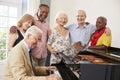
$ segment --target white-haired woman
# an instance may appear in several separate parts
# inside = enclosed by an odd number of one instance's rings
[[[68,21],[68,17],[66,13],[64,12],[59,12],[56,16],[56,21],[57,25],[53,30],[50,36],[49,35],[48,44],[48,50],[50,51],[51,55],[50,64],[55,63],[59,63],[60,62],[62,58],[59,54],[62,52],[63,52],[63,54],[67,56],[71,59],[76,55],[74,48],[72,48],[70,44],[69,31],[65,28],[65,24],[66,25]]]

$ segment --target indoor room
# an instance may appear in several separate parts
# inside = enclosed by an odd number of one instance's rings
[[[39,5],[41,4],[45,4],[49,6],[49,11],[45,20],[48,22],[49,28],[52,30],[50,31],[54,30],[57,25],[56,13],[57,14],[61,12],[62,12],[66,14],[68,19],[66,23],[65,22],[65,26],[69,26],[72,24],[77,22],[78,20],[76,19],[80,16],[77,15],[79,10],[84,10],[85,12],[85,22],[89,23],[85,25],[93,24],[92,25],[96,26],[96,21],[98,17],[102,16],[106,18],[107,19],[107,23],[105,27],[109,28],[108,33],[112,36],[110,46],[106,48],[105,46],[105,53],[110,53],[112,54],[98,54],[93,51],[89,50],[91,54],[92,52],[94,53],[101,56],[107,57],[106,59],[110,58],[110,63],[117,63],[117,65],[120,61],[120,42],[119,38],[120,34],[119,28],[120,16],[119,17],[120,11],[120,0],[0,0],[0,80],[4,80],[3,77],[5,70],[6,62],[8,58],[9,54],[8,45],[9,41],[10,31],[11,26],[17,26],[17,23],[23,15],[28,14],[29,14],[34,17],[37,13],[39,9]],[[85,43],[83,47],[86,49],[90,44],[91,43]],[[104,80],[118,80],[113,77],[113,79],[110,79],[108,78]],[[50,60],[50,56],[48,56],[48,65]],[[88,65],[83,65],[82,68],[86,67]],[[117,73],[119,72],[114,72],[117,74],[120,76],[120,74]],[[104,67],[108,67],[110,66],[106,66]],[[104,69],[102,68],[100,67],[100,69]],[[119,69],[120,72],[120,68],[116,68]],[[106,75],[110,75],[112,74],[108,74]],[[89,66],[92,68],[94,67]],[[86,78],[87,79],[82,79],[84,80],[88,79]],[[45,35],[50,35],[48,34],[47,34]],[[109,68],[110,69],[112,70],[113,69]],[[88,46],[86,46],[87,44]],[[99,53],[99,51],[97,52]],[[50,55],[49,53],[48,55]],[[105,69],[104,71],[106,71]],[[46,49],[47,51],[47,48]],[[112,60],[114,61],[111,61]]]

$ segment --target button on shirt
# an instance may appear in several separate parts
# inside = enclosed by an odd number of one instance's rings
[[[41,22],[38,18],[39,17],[35,16],[35,25],[39,27],[43,32],[41,41],[42,42],[38,43],[37,47],[32,50],[32,55],[37,58],[39,59],[40,58],[46,58],[47,52],[47,40],[48,34],[47,36],[48,32],[49,28],[50,30],[48,22],[46,21]]]
[[[70,33],[71,43],[71,44],[75,44],[73,43],[80,41],[83,45],[84,43],[84,45],[88,43],[91,36],[94,32],[96,30],[96,26],[95,26],[91,24],[87,25],[85,24],[81,29],[78,24],[79,23],[75,23],[73,24],[72,24],[68,26],[67,27]]]

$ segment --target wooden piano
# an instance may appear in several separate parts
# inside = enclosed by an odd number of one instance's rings
[[[85,51],[79,52],[79,54],[73,59],[73,63],[68,64],[64,63],[64,60],[62,63],[58,64],[52,64],[57,67],[58,71],[61,76],[63,80],[120,80],[120,49],[118,48],[112,47],[108,47],[107,50],[93,50],[89,49]],[[77,68],[77,76],[74,72],[74,68]],[[69,59],[64,59],[67,60]]]

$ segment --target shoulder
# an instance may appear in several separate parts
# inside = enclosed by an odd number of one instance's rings
[[[55,29],[52,29],[52,33],[53,33],[57,32],[57,28],[53,28]]]
[[[96,30],[96,26],[92,24],[89,24],[85,26],[87,27],[87,28],[91,30]]]
[[[72,27],[73,26],[77,26],[78,24],[77,23],[73,23],[73,24],[68,25]]]
[[[57,31],[55,27],[54,29],[51,30],[51,35],[53,35],[51,36],[56,35]]]
[[[13,55],[11,56],[16,55],[16,57],[21,55],[23,52],[22,53],[24,46],[22,42],[21,42],[14,47],[12,49],[10,52],[10,55]]]
[[[89,24],[85,26],[89,27],[96,27],[96,26],[92,24]]]
[[[76,23],[72,23],[74,24],[71,24],[65,27],[68,29],[73,28],[76,28],[74,27],[79,25]]]

